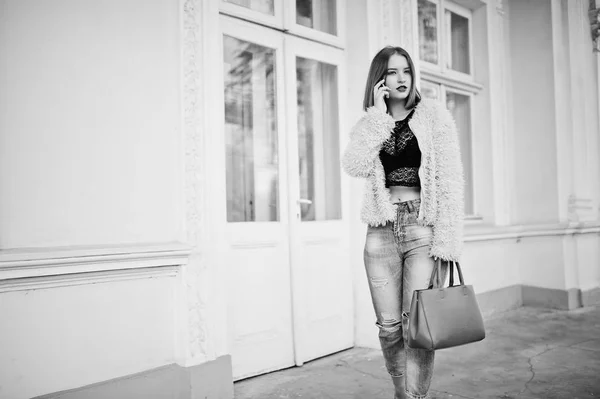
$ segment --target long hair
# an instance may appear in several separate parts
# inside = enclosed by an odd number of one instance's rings
[[[411,82],[411,86],[409,89],[409,94],[407,98],[405,107],[409,109],[415,106],[421,100],[421,96],[419,92],[416,88],[415,73],[415,69],[414,64],[408,52],[400,47],[386,46],[376,54],[371,63],[366,83],[363,105],[364,110],[374,105],[374,98],[373,90],[374,86],[386,76],[389,58],[395,54],[401,55],[405,57],[408,63],[412,77]]]

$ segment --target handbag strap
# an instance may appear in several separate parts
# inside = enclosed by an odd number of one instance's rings
[[[441,275],[441,267],[442,261],[439,257],[434,268],[433,268],[428,289],[436,288],[440,288],[442,286]],[[451,261],[453,262],[448,262],[450,267],[450,276],[449,287],[454,286],[454,267],[458,272],[460,285],[464,285],[464,280],[461,268],[459,262]]]
[[[442,262],[440,258],[438,258],[432,272],[428,289],[431,289],[435,287],[438,288],[441,286],[440,278],[441,274],[441,262]]]
[[[460,285],[464,285],[464,281],[462,271],[459,262],[455,262],[453,261],[450,265],[450,287],[454,286],[454,266],[458,272]]]

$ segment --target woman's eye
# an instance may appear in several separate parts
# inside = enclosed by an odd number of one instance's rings
[[[388,71],[388,75],[391,75],[396,73],[396,71]]]

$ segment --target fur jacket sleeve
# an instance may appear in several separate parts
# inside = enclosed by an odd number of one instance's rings
[[[436,198],[437,204],[435,205],[436,213],[433,226],[433,239],[430,254],[434,257],[438,257],[445,260],[458,261],[462,251],[463,241],[464,207],[464,177],[457,131],[454,121],[449,111],[441,104],[436,104],[436,113],[438,117],[435,122],[432,137],[434,152],[436,156],[435,181],[437,188]]]
[[[384,112],[374,107],[370,107],[364,116],[359,120],[351,131],[350,136],[350,141],[342,157],[342,166],[348,175],[355,177],[366,177],[373,173],[376,158],[378,158],[381,145],[389,138],[394,127],[395,123],[392,117]]]

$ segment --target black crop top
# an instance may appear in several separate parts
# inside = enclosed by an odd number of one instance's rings
[[[420,187],[420,180],[418,174],[421,161],[421,154],[416,137],[411,130],[408,123],[414,112],[414,109],[404,120],[396,121],[391,137],[383,143],[379,155],[382,164],[385,172],[386,180],[386,187],[395,186],[399,186]]]

